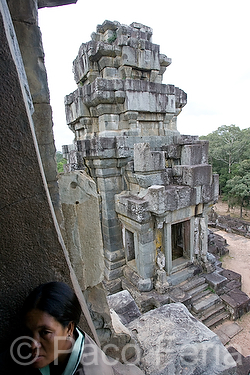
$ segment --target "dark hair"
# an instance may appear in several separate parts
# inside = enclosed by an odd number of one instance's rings
[[[38,309],[42,311],[47,313],[52,316],[65,328],[72,320],[76,327],[79,322],[80,317],[81,313],[81,308],[78,300],[73,290],[66,284],[62,282],[50,282],[48,283],[42,284],[35,288],[29,295],[26,299],[23,305],[22,312],[23,319],[27,313],[34,309]]]

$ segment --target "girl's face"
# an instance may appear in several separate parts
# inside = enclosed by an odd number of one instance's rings
[[[67,327],[63,327],[54,317],[38,309],[34,309],[26,314],[25,323],[30,333],[30,337],[32,338],[31,343],[32,356],[33,360],[32,366],[36,368],[42,368],[56,360],[57,360],[59,365],[63,363],[67,358],[71,350],[72,344],[72,338],[74,325],[71,322]],[[71,340],[69,336],[69,335],[71,335]]]

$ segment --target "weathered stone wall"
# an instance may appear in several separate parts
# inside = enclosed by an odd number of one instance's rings
[[[59,185],[63,214],[65,222],[65,228],[67,248],[71,259],[72,265],[76,273],[79,283],[84,291],[87,287],[92,287],[98,284],[103,280],[104,264],[104,259],[102,237],[99,213],[99,199],[94,181],[83,171],[73,171],[71,172],[59,175]]]
[[[44,63],[44,55],[41,32],[38,23],[38,7],[37,0],[26,0],[24,1],[8,0],[8,4],[19,44],[29,85],[34,107],[33,119],[37,140],[45,174],[51,197],[59,224],[61,224],[62,220],[60,208],[60,202],[57,181],[57,169],[55,157],[56,150],[55,148],[53,131],[52,110],[50,104],[50,97],[47,79],[46,69]]]
[[[177,130],[176,125],[176,117],[185,105],[187,98],[186,93],[174,86],[162,84],[163,73],[171,63],[171,59],[160,53],[159,45],[152,43],[152,28],[135,22],[129,26],[105,20],[103,24],[97,26],[96,32],[92,33],[90,41],[81,45],[77,56],[73,63],[74,78],[79,88],[65,98],[67,124],[75,132],[77,140],[90,139],[95,136],[108,137],[123,135],[136,136],[162,136]]]
[[[193,139],[191,145],[179,135],[177,142],[167,145],[158,145],[157,150],[151,149],[149,142],[134,144],[134,158],[125,168],[125,176],[127,184],[127,190],[115,196],[116,210],[125,230],[132,232],[134,237],[136,266],[140,275],[144,279],[153,277],[155,272],[155,263],[156,257],[155,242],[160,242],[157,246],[165,249],[166,265],[166,270],[169,275],[172,271],[171,248],[172,224],[187,221],[183,226],[185,233],[185,251],[182,255],[193,263],[203,264],[205,268],[209,267],[207,261],[207,211],[213,201],[218,199],[218,176],[212,174],[211,166],[207,164],[207,157],[208,143]],[[157,239],[157,231],[161,233],[159,241]]]
[[[1,165],[0,170],[1,179],[0,200],[0,225],[1,229],[0,242],[1,259],[0,264],[0,298],[1,302],[0,319],[0,350],[4,349],[15,333],[15,330],[20,323],[17,314],[24,299],[31,289],[41,283],[51,280],[63,280],[70,283],[69,273],[55,226],[49,201],[41,164],[35,139],[31,115],[28,106],[24,86],[28,89],[28,84],[20,80],[20,75],[25,76],[24,70],[20,72],[20,65],[17,69],[16,60],[21,64],[21,58],[18,54],[17,46],[11,21],[8,17],[8,10],[1,1],[1,27],[0,92],[1,111],[0,142]]]

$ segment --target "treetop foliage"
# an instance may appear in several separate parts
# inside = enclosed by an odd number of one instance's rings
[[[220,191],[223,196],[228,202],[229,206],[239,205],[242,213],[242,207],[249,205],[250,199],[250,127],[242,130],[238,127],[234,125],[227,126],[225,124],[206,136],[199,137],[201,139],[209,141],[209,161],[213,168],[213,173],[219,173]]]
[[[234,125],[227,126],[223,125],[213,132],[205,136],[199,137],[209,141],[209,156],[211,164],[216,166],[220,169],[222,165],[227,166],[228,171],[229,175],[232,171],[233,164],[236,164],[245,159],[250,159],[250,128],[242,130],[238,127]]]

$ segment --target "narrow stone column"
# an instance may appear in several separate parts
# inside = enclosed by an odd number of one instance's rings
[[[125,263],[125,257],[122,239],[121,223],[118,219],[115,209],[115,204],[114,195],[120,193],[123,189],[123,184],[121,172],[121,168],[117,167],[118,159],[94,159],[90,164],[92,165],[91,174],[95,176],[98,191],[101,197],[101,219],[103,240],[105,263],[105,276],[107,280],[112,280],[122,276],[123,271],[123,267]]]
[[[166,271],[169,276],[171,274],[172,266],[172,254],[171,235],[171,223],[166,223],[164,226],[164,233],[165,249],[166,267]]]

